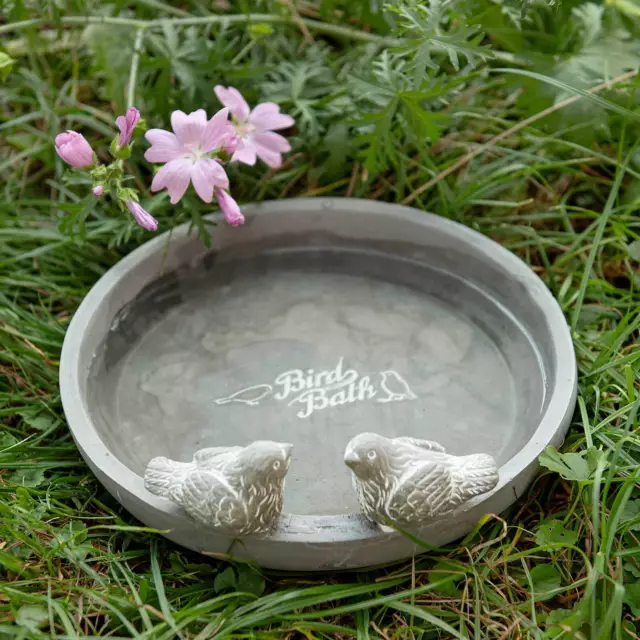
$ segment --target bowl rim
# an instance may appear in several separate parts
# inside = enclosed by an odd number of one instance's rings
[[[534,432],[524,446],[500,467],[498,484],[491,492],[475,497],[447,516],[453,518],[476,507],[491,512],[492,496],[514,484],[520,475],[538,465],[537,460],[546,445],[563,439],[575,407],[577,387],[577,366],[570,330],[558,303],[539,277],[517,256],[490,238],[464,225],[431,213],[405,206],[363,199],[334,197],[330,198],[298,198],[266,201],[242,206],[249,225],[253,216],[275,213],[308,213],[337,208],[386,216],[391,216],[427,226],[455,236],[464,244],[472,243],[488,250],[497,264],[527,287],[529,295],[547,320],[551,350],[555,355],[555,383],[548,391],[547,405]],[[69,324],[63,344],[60,363],[60,388],[62,404],[71,433],[84,458],[99,479],[113,485],[116,489],[106,488],[122,502],[120,492],[146,505],[167,521],[183,522],[187,517],[182,509],[168,499],[155,496],[145,489],[143,478],[128,467],[111,453],[100,437],[89,412],[81,385],[81,356],[82,346],[95,314],[110,292],[139,265],[158,251],[165,251],[168,240],[178,243],[193,238],[188,222],[167,231],[143,244],[120,260],[101,276],[82,301]],[[311,515],[283,514],[277,526],[267,539],[282,541],[325,542],[338,540],[355,541],[380,536],[383,532],[359,514]],[[209,214],[205,220],[222,221],[220,214]]]

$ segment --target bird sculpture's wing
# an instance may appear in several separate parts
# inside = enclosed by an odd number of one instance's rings
[[[445,448],[438,443],[431,441],[409,437],[401,437],[395,438],[395,441],[416,446],[417,447],[430,451],[433,451],[441,453],[446,453]]]
[[[238,454],[243,448],[236,445],[232,447],[211,447],[201,449],[195,452],[193,459],[194,464],[199,468],[213,470],[222,468],[227,462]]]
[[[191,517],[208,527],[223,529],[229,533],[241,533],[248,523],[248,517],[242,498],[227,481],[221,473],[209,470],[196,469],[186,476],[183,491],[183,506]]]
[[[461,503],[473,497],[492,490],[497,484],[499,480],[499,474],[496,462],[493,457],[487,454],[474,454],[457,458],[453,472],[458,488],[459,502]]]
[[[391,520],[402,526],[419,523],[448,511],[448,507],[455,492],[455,482],[450,469],[446,462],[426,461],[402,476],[388,504],[388,514]]]
[[[168,498],[178,504],[182,504],[182,492],[184,481],[188,473],[193,467],[193,463],[184,463],[175,461],[161,456],[152,459],[148,464],[145,473],[144,480],[145,488],[152,493],[156,495]]]

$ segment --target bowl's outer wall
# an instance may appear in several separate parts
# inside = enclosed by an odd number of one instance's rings
[[[405,207],[357,199],[324,198],[277,201],[244,207],[247,221],[241,229],[218,225],[212,236],[212,250],[236,256],[270,246],[299,245],[302,237],[310,246],[348,245],[363,239],[389,254],[400,248],[404,255],[471,278],[479,287],[507,307],[527,329],[543,358],[547,384],[544,414],[537,431],[517,455],[500,468],[500,482],[493,492],[474,498],[453,513],[413,533],[430,545],[440,546],[467,534],[484,515],[503,511],[523,494],[537,471],[537,458],[546,445],[560,446],[569,425],[576,399],[576,364],[570,334],[561,310],[541,280],[517,257],[479,233],[436,216]],[[189,268],[211,250],[190,234],[186,224],[143,245],[108,271],[90,291],[73,318],[63,345],[60,378],[63,406],[76,443],[93,472],[115,498],[138,519],[185,547],[210,554],[225,554],[255,560],[267,567],[286,570],[325,570],[363,567],[404,559],[422,550],[403,535],[381,530],[358,514],[347,516],[307,516],[283,515],[276,531],[265,539],[247,538],[237,541],[206,530],[188,520],[179,506],[146,492],[142,479],[114,457],[101,442],[86,405],[87,381],[93,357],[120,310],[163,273]]]

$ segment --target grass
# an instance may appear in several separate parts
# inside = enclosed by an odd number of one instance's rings
[[[636,40],[640,37],[637,7],[630,2],[612,4],[531,2],[523,20],[520,6],[477,0],[460,5],[432,3],[424,14],[403,6],[385,17],[367,2],[258,2],[247,19],[248,3],[162,2],[158,0],[107,3],[71,0],[65,3],[4,3],[0,47],[16,61],[0,91],[0,417],[0,638],[478,638],[636,638],[640,636],[639,350],[640,223],[636,211],[640,184]],[[103,158],[114,129],[113,117],[134,101],[151,126],[166,126],[171,109],[214,108],[213,84],[235,84],[254,102],[272,98],[297,118],[292,151],[282,170],[236,169],[232,178],[240,201],[315,195],[355,196],[406,203],[462,222],[497,240],[528,262],[554,293],[572,329],[580,373],[578,406],[561,455],[551,451],[527,495],[505,513],[489,515],[464,539],[400,565],[337,575],[280,575],[250,566],[211,560],[182,550],[134,521],[99,485],[78,454],[62,415],[57,383],[60,349],[70,317],[94,282],[119,259],[149,237],[105,202],[84,202],[89,185],[67,172],[53,151],[53,135],[66,128],[82,129]],[[163,229],[190,219],[203,232],[201,217],[209,208],[191,195],[177,208],[148,192],[150,172],[137,148],[127,166]],[[72,234],[59,230],[62,221],[75,214],[87,218]],[[481,39],[466,27],[480,24]]]

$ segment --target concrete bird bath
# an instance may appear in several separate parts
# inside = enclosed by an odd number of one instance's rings
[[[330,198],[277,201],[246,207],[244,227],[217,226],[209,250],[183,226],[144,244],[105,274],[86,297],[72,321],[63,348],[60,383],[65,413],[80,451],[97,477],[125,508],[146,525],[166,532],[168,538],[192,550],[251,558],[267,567],[289,570],[324,570],[363,567],[406,558],[421,550],[410,539],[385,525],[396,522],[433,546],[448,543],[468,533],[483,515],[502,511],[522,495],[536,472],[538,456],[547,444],[560,445],[575,405],[576,363],[569,332],[558,305],[539,278],[513,254],[469,228],[417,210],[365,200]]]

